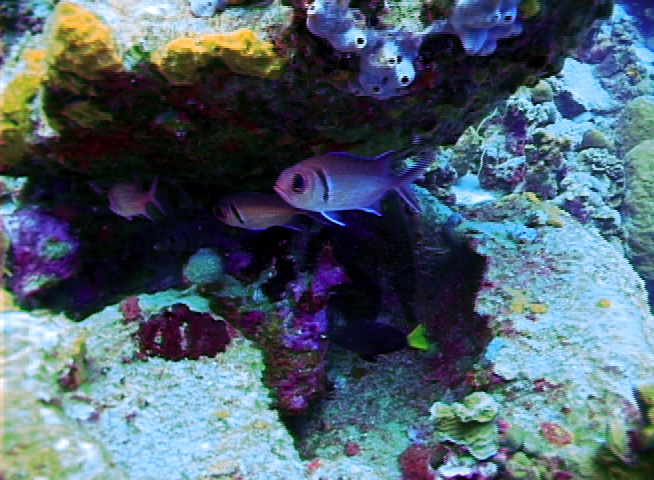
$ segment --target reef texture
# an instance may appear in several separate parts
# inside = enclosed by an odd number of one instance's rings
[[[640,143],[627,152],[625,159],[627,167],[628,192],[625,198],[625,211],[627,218],[626,224],[628,233],[628,243],[632,261],[645,280],[654,283],[654,212],[652,207],[654,203],[654,139],[649,139]]]
[[[492,336],[477,367],[485,368],[497,380],[487,387],[500,406],[496,416],[501,427],[500,443],[514,459],[517,451],[526,455],[544,478],[555,478],[566,473],[575,478],[600,478],[607,473],[596,458],[607,437],[607,425],[617,421],[626,431],[639,428],[642,420],[632,391],[638,383],[654,374],[654,319],[649,312],[642,281],[617,250],[592,231],[585,230],[565,213],[547,202],[540,202],[531,194],[505,197],[494,205],[472,208],[466,213],[468,220],[458,226],[465,243],[486,260],[486,268],[474,311],[488,320]],[[534,237],[518,239],[511,234],[512,227],[499,223],[509,219],[535,231]]]
[[[76,274],[79,263],[78,251],[79,245],[66,222],[49,215],[32,206],[18,210],[10,215],[3,215],[0,219],[0,228],[4,228],[10,245],[9,268],[11,274],[7,283],[20,302],[25,302],[34,297],[40,296],[61,282],[70,278]]]
[[[244,339],[235,340],[225,352],[196,361],[140,357],[135,337],[138,321],[126,322],[116,307],[109,307],[79,325],[62,318],[15,313],[3,314],[7,364],[4,373],[9,382],[6,393],[10,410],[5,414],[4,475],[8,478],[26,477],[69,478],[153,478],[160,475],[164,457],[168,478],[178,478],[219,476],[282,479],[303,477],[303,467],[292,447],[292,440],[271,408],[268,393],[260,381],[263,367],[260,354]],[[199,310],[207,303],[196,297],[181,298],[174,295],[161,294],[140,299],[144,314],[155,313],[168,299],[188,309]],[[80,356],[80,382],[63,389],[61,379]]]
[[[620,146],[623,153],[627,152],[644,140],[649,140],[654,138],[654,96],[641,96],[632,100],[626,105],[621,113],[616,129],[616,134],[620,142]]]
[[[5,65],[9,81],[2,102],[0,168],[7,172],[35,172],[44,164],[115,178],[115,172],[144,171],[207,179],[227,188],[238,175],[247,181],[269,185],[272,176],[282,168],[313,153],[335,150],[349,150],[368,155],[408,145],[419,134],[427,145],[454,141],[466,127],[479,121],[494,102],[524,84],[535,84],[539,78],[558,72],[568,51],[579,43],[596,18],[606,18],[612,10],[612,1],[582,2],[535,1],[524,5],[508,0],[493,10],[493,2],[478,0],[390,5],[382,11],[375,5],[348,6],[347,2],[318,1],[308,6],[301,1],[285,6],[280,1],[203,6],[216,15],[198,14],[199,6],[180,0],[129,3],[77,0],[58,3],[41,37],[31,38],[28,48]]]
[[[271,407],[272,399],[261,381],[264,369],[261,353],[245,338],[234,338],[225,351],[214,356],[174,361],[141,355],[137,338],[139,322],[167,306],[169,310],[183,308],[198,315],[209,315],[207,301],[200,297],[173,291],[133,297],[119,306],[110,306],[79,324],[60,316],[19,312],[3,313],[5,405],[7,415],[3,415],[3,473],[6,478],[31,478],[146,479],[159,477],[165,463],[166,478],[247,478],[255,480],[315,479],[354,475],[363,480],[381,479],[377,468],[356,458],[345,457],[337,461],[302,462],[295,450],[292,439]]]

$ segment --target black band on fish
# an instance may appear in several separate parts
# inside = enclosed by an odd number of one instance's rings
[[[323,199],[325,203],[329,203],[328,202],[330,198],[330,191],[328,181],[325,173],[323,169],[317,169],[316,172],[319,178],[322,183],[324,188]]]
[[[234,215],[238,221],[241,225],[245,225],[245,222],[242,216],[237,208],[234,204],[231,204],[230,207],[231,210]]]

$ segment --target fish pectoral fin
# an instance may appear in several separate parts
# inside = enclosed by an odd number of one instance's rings
[[[304,232],[306,231],[306,227],[294,217],[290,221],[278,226],[285,228],[299,232]]]
[[[340,220],[339,217],[338,212],[334,211],[330,212],[326,212],[322,211],[324,212],[320,212],[323,218],[324,218],[330,222],[344,227],[348,225],[347,224]]]
[[[380,211],[381,209],[379,203],[375,204],[377,205],[358,209],[372,214],[373,214],[377,216],[382,216],[382,214]]]
[[[331,221],[326,221],[326,218],[321,214],[319,214],[315,212],[303,211],[302,214],[303,215],[311,219],[316,222],[321,223],[319,224],[326,225],[332,223]]]

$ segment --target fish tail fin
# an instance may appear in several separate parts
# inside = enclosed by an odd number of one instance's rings
[[[419,324],[412,332],[407,335],[407,342],[410,347],[423,350],[428,350],[432,348],[430,343],[426,336],[426,329],[424,324]]]
[[[434,163],[435,159],[428,153],[423,151],[415,164],[405,170],[398,178],[398,185],[394,188],[402,198],[415,212],[419,212],[420,210],[419,204],[416,198],[409,188],[409,185],[422,176],[430,166]]]
[[[155,176],[155,177],[148,192],[148,201],[149,203],[153,203],[158,209],[161,213],[165,215],[165,212],[160,204],[156,198],[156,192],[158,184],[158,176]]]

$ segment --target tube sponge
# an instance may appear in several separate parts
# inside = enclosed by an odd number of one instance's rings
[[[372,40],[367,48],[361,53],[360,66],[360,73],[358,79],[352,82],[350,86],[353,92],[358,95],[372,96],[382,99],[393,97],[406,93],[406,89],[415,79],[415,70],[413,63],[417,56],[418,50],[422,42],[422,36],[411,34],[407,32],[389,31],[383,31],[368,35]]]
[[[462,403],[454,403],[450,405],[440,402],[434,403],[430,409],[431,419],[436,422],[435,435],[439,441],[450,441],[463,446],[478,460],[484,460],[496,454],[499,448],[498,439],[498,429],[496,424],[492,421],[498,413],[499,405],[491,395],[483,392],[476,392],[467,396]]]
[[[458,35],[467,54],[472,55],[490,55],[495,51],[498,39],[508,38],[520,34],[522,30],[522,26],[517,20],[518,5],[521,0],[458,0],[451,14],[448,22],[450,27],[449,32],[444,29],[442,33],[454,33]]]
[[[359,10],[348,8],[348,0],[316,0],[307,7],[307,28],[312,34],[325,39],[339,52],[358,52],[360,56],[360,72],[357,78],[352,79],[348,86],[350,91],[357,95],[369,96],[385,99],[406,93],[406,88],[415,80],[415,69],[413,65],[424,35],[396,29],[378,30],[366,28],[365,19]]]
[[[344,52],[355,52],[364,49],[368,43],[365,29],[365,20],[358,10],[348,8],[348,3],[341,0],[316,0],[307,7],[307,27],[311,33],[329,41],[336,50]]]

